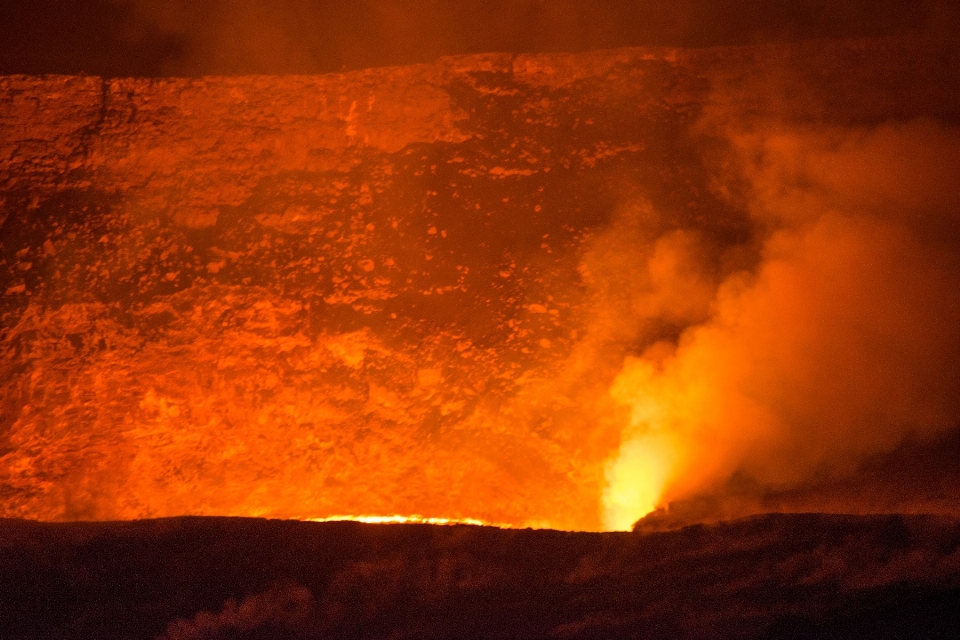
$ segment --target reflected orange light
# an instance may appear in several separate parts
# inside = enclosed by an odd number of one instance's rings
[[[847,73],[875,55],[878,75],[908,79],[895,47],[861,44],[730,51],[645,52],[630,49],[579,56],[486,57],[319,77],[174,79],[0,78],[0,496],[0,517],[45,520],[120,520],[188,515],[622,531],[653,510],[725,489],[730,478],[745,478],[760,491],[796,487],[823,474],[852,472],[864,460],[893,451],[905,437],[930,438],[955,426],[960,412],[960,259],[957,255],[960,128],[923,119],[867,127],[843,122],[876,122],[882,113],[853,99],[870,74]],[[799,87],[828,81],[844,88],[843,117],[831,126],[812,126],[838,104],[806,105]]]

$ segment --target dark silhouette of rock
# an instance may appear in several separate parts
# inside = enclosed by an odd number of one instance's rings
[[[44,524],[9,520],[0,522],[0,630],[3,638],[396,638],[859,638],[950,638],[960,620],[960,525],[954,518],[844,515],[770,515],[655,534],[613,533],[602,534],[484,528],[471,526],[377,525],[214,518],[182,518],[124,523]]]

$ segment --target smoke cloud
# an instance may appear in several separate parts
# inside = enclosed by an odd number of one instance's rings
[[[618,453],[607,463],[604,502],[606,528],[623,530],[656,507],[719,488],[735,474],[769,488],[790,487],[815,477],[834,477],[853,472],[866,457],[893,450],[906,438],[929,438],[957,425],[960,413],[960,244],[960,128],[922,120],[865,129],[844,129],[759,127],[749,132],[725,130],[734,151],[724,177],[741,176],[747,208],[758,232],[754,242],[726,249],[727,256],[755,252],[756,266],[723,272],[723,251],[706,251],[688,231],[668,232],[635,250],[647,263],[639,271],[644,295],[634,295],[634,323],[682,325],[677,339],[647,340],[648,348],[627,358],[609,393],[631,412]]]

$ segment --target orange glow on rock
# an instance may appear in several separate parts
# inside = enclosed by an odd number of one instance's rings
[[[812,476],[850,473],[862,459],[892,450],[910,434],[931,438],[957,423],[960,301],[955,250],[960,133],[935,119],[951,105],[949,89],[925,89],[925,102],[907,98],[911,64],[925,55],[922,42],[874,41],[677,51],[631,49],[575,55],[481,56],[319,77],[167,79],[0,78],[0,205],[2,213],[0,418],[0,516],[46,520],[127,519],[194,514],[621,530],[651,511],[745,478],[760,488],[799,486]],[[853,77],[867,55],[876,74]],[[837,86],[851,98],[836,105]]]

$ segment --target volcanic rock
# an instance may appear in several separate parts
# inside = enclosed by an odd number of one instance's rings
[[[605,285],[587,259],[590,245],[625,207],[655,208],[665,228],[693,229],[719,246],[743,245],[742,264],[750,264],[752,223],[733,182],[721,193],[711,172],[731,144],[720,132],[732,122],[743,131],[760,122],[853,126],[923,117],[955,119],[960,115],[956,60],[920,41],[890,39],[684,50],[628,49],[572,55],[489,55],[444,59],[434,64],[318,76],[179,79],[104,79],[93,77],[3,77],[0,87],[0,516],[45,520],[127,519],[198,514],[296,518],[395,513],[598,530],[605,463],[619,443],[618,410],[605,393],[625,355],[644,348],[630,334],[596,333],[599,299],[616,304],[617,288]],[[618,618],[568,619],[554,610],[549,626],[635,624]],[[185,603],[152,615],[153,624],[196,613]],[[417,536],[510,536],[455,528],[436,535],[414,527]],[[217,615],[224,593],[213,589],[202,606]],[[193,527],[192,520],[139,527]],[[43,532],[91,532],[96,528],[50,529]],[[561,534],[527,534],[562,541]],[[656,330],[675,338],[676,326]]]

